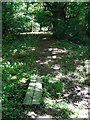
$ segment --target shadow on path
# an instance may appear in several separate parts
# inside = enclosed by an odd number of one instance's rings
[[[84,62],[88,59],[82,53],[79,53],[79,47],[72,45],[73,44],[66,41],[66,42],[61,41],[58,46],[57,43],[56,45],[57,41],[52,40],[51,36],[43,35],[44,36],[40,36],[37,42],[38,42],[36,46],[30,46],[24,42],[23,43],[20,47],[20,50],[18,50],[18,48],[15,49],[10,53],[12,57],[11,58],[15,60],[17,60],[23,62],[23,64],[27,65],[27,67],[25,69],[26,73],[30,68],[28,67],[36,67],[38,70],[38,75],[41,76],[52,75],[52,73],[54,77],[51,77],[49,80],[50,84],[54,86],[54,80],[61,80],[64,84],[64,92],[62,92],[58,98],[56,98],[52,95],[51,97],[55,99],[56,103],[62,100],[63,101],[67,102],[69,106],[72,110],[73,111],[78,108],[82,107],[85,109],[89,108],[88,107],[88,88],[87,86],[83,86],[80,82],[85,80],[85,74],[86,74],[84,70],[85,68],[85,66]],[[54,109],[45,109],[41,104],[41,108],[40,106],[36,108],[32,106],[31,109],[29,106],[28,110],[26,107],[26,112],[25,114],[31,119],[30,115],[35,116],[45,116],[45,114],[53,116],[56,116],[56,112],[62,119],[64,115],[67,118],[69,118],[70,114],[69,115],[70,111],[68,109],[64,109],[64,108],[58,110]],[[87,117],[87,114],[89,113],[85,113],[85,111],[82,112],[83,116],[83,117]],[[34,45],[35,44],[34,41],[35,39],[32,41]],[[82,117],[81,113],[79,117],[81,117],[82,119]],[[32,58],[29,57],[31,56]]]

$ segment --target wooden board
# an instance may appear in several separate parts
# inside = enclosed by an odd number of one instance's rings
[[[26,95],[23,103],[25,105],[33,105],[34,104],[35,105],[36,103],[36,105],[41,103],[40,102],[42,94],[42,81],[40,77],[35,75],[33,76],[32,76],[30,81]]]

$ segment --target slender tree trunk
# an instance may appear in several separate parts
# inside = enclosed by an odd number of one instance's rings
[[[88,12],[87,17],[88,25],[87,34],[90,39],[90,3],[88,3]]]
[[[32,15],[32,21],[31,28],[31,32],[33,32],[33,26],[34,22],[33,24],[34,19],[34,15]]]
[[[28,15],[28,13],[29,3],[27,2],[26,14],[26,16]],[[28,22],[28,21],[27,17],[26,18],[26,22]]]
[[[42,25],[40,23],[40,30],[41,32]]]
[[[4,16],[2,16],[2,22],[3,22],[3,26],[2,26],[3,29],[2,29],[3,35],[6,35],[7,34],[8,28],[7,28],[5,20],[3,19],[4,18]],[[2,11],[4,11],[4,13],[7,13],[7,7],[6,6],[7,6],[7,2],[2,2]],[[2,14],[3,15],[3,14]],[[6,14],[5,14],[6,15]]]
[[[87,44],[88,48],[88,53],[90,53],[90,3],[88,3],[88,9],[87,20],[88,24],[87,35],[89,39],[88,42],[88,46]],[[88,54],[88,58],[90,59],[90,54]]]
[[[34,22],[33,24],[34,20],[33,9],[33,3],[32,6],[32,19],[31,28],[31,32],[33,32],[33,26]]]
[[[66,3],[56,3],[56,1],[53,5],[53,8],[52,12],[54,20],[53,21],[53,37],[56,39],[62,39],[64,36],[64,31],[60,33],[61,22],[62,20],[65,24],[66,15],[65,6],[66,8]],[[62,29],[62,28],[61,27],[61,29]]]

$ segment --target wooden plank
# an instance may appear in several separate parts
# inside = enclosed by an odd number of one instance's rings
[[[35,91],[32,104],[36,104],[36,105],[40,104],[40,101],[42,96],[41,95],[41,91],[39,90],[37,91]]]
[[[23,104],[27,105],[31,105],[32,103],[34,91],[34,87],[30,86],[30,83],[29,86],[24,100]]]
[[[36,104],[36,105],[40,104],[40,102],[42,95],[42,80],[38,75],[37,78],[35,79],[37,79],[35,88],[34,93],[33,100],[32,104]]]
[[[30,35],[34,34],[38,35],[38,34],[42,35],[40,34],[44,35],[42,34],[47,35],[52,35],[52,32],[26,32],[22,33],[17,33],[23,35],[28,34],[32,34]]]
[[[36,82],[36,84],[35,88],[38,88],[40,90],[42,90],[42,83],[38,82]],[[38,89],[34,89],[36,90]]]
[[[32,100],[34,100],[30,97],[32,96],[27,96],[29,97],[26,96],[23,103],[25,105],[31,105],[32,104]]]
[[[40,104],[40,102],[42,95],[42,81],[40,77],[33,75],[35,76],[32,76],[30,81],[26,95],[24,100],[23,104],[28,105],[30,105],[35,104],[33,105],[37,104],[35,105]]]

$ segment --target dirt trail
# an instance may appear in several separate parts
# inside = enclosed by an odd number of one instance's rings
[[[61,61],[60,60],[60,56],[62,56],[62,54],[58,52],[59,50],[60,49],[51,46],[54,41],[55,40],[51,40],[47,37],[43,37],[39,40],[39,44],[37,49],[35,50],[37,51],[35,51],[38,56],[34,57],[36,58],[36,62],[35,60],[34,65],[36,65],[38,68],[39,75],[45,75],[53,73],[53,74],[56,73],[54,74],[58,73],[60,66],[59,66]]]
[[[80,117],[81,119],[83,114],[83,118],[87,118],[88,116],[88,87],[86,86],[82,86],[78,81],[76,77],[75,79],[74,73],[74,69],[67,69],[67,67],[70,68],[70,65],[75,63],[72,61],[73,60],[69,58],[69,60],[66,64],[65,62],[67,61],[67,51],[64,49],[50,46],[54,43],[54,41],[49,39],[49,38],[45,36],[41,38],[40,39],[38,42],[39,44],[35,51],[35,57],[36,59],[33,64],[35,65],[33,66],[37,66],[38,70],[38,73],[40,76],[50,74],[54,73],[53,74],[57,77],[54,79],[61,79],[65,85],[65,87],[67,87],[65,92],[62,94],[62,98],[61,99],[68,102],[68,104],[70,108],[73,111],[77,112],[79,109],[79,119]],[[60,73],[60,68],[64,68],[63,69],[64,74]],[[68,74],[68,72],[70,73],[71,71],[71,75]],[[72,118],[75,117],[77,116],[72,116]],[[65,79],[62,79],[63,78]],[[83,109],[80,109],[81,108]]]

